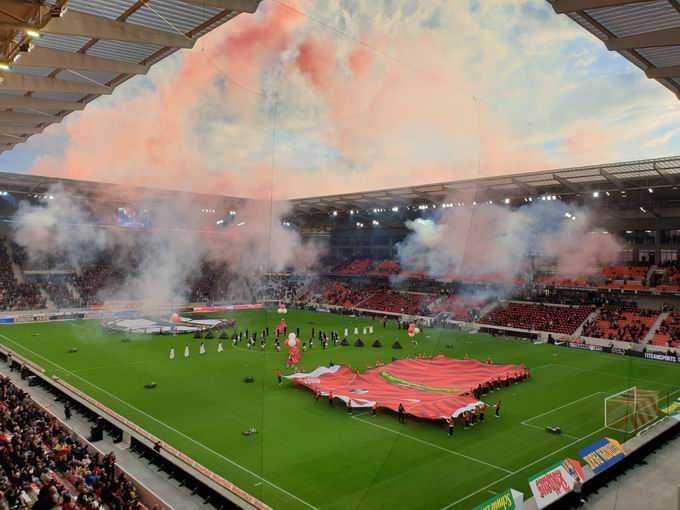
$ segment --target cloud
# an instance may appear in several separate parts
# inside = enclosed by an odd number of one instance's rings
[[[609,54],[601,43],[565,17],[556,16],[543,0],[509,0],[499,3],[461,1],[454,10],[448,0],[426,2],[337,0],[322,2],[285,0],[293,10],[280,3],[263,3],[256,15],[241,15],[205,37],[201,44],[153,67],[148,77],[135,78],[117,89],[112,98],[94,102],[83,112],[70,115],[60,128],[64,133],[54,148],[42,153],[40,143],[31,143],[22,152],[31,173],[63,177],[264,198],[284,198],[400,186],[663,155],[679,149],[674,118],[664,113],[675,107],[673,97],[618,56]]]

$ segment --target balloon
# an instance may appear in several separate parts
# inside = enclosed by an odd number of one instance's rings
[[[181,323],[181,319],[177,313],[173,313],[170,318],[170,321],[173,323]]]
[[[409,337],[414,337],[415,333],[411,331],[408,332]]]
[[[420,333],[420,329],[416,327],[414,330],[415,335],[416,334],[419,334]]]
[[[291,340],[295,340],[296,338],[296,333],[292,332],[291,332],[288,337]]]

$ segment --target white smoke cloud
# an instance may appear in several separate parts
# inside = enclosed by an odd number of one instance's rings
[[[403,268],[426,271],[430,276],[437,277],[446,275],[464,276],[496,275],[507,279],[529,276],[532,270],[528,255],[533,254],[556,259],[559,274],[571,276],[591,274],[603,265],[614,263],[621,247],[611,234],[590,234],[596,225],[591,211],[558,201],[535,201],[515,209],[488,204],[472,207],[446,209],[435,218],[407,221],[406,226],[412,231],[397,247],[398,258]]]
[[[116,276],[99,293],[99,298],[134,300],[155,303],[184,302],[187,297],[188,282],[200,272],[202,261],[225,262],[234,278],[230,285],[243,287],[240,295],[253,297],[256,282],[262,273],[287,269],[313,270],[324,248],[321,244],[303,243],[296,229],[282,226],[282,219],[289,208],[282,202],[249,201],[220,229],[205,226],[215,219],[207,219],[193,199],[189,197],[163,201],[157,199],[152,192],[128,201],[128,206],[136,210],[149,209],[154,220],[152,228],[140,230],[125,229],[109,223],[102,211],[93,212],[81,197],[67,193],[63,188],[52,188],[46,194],[54,196],[53,200],[47,198],[36,204],[23,200],[13,218],[14,236],[17,243],[26,249],[31,263],[42,262],[53,254],[78,271],[104,256],[113,258],[106,263],[114,268]],[[115,208],[109,197],[98,197],[103,201],[94,205],[110,207],[109,218],[114,218]]]

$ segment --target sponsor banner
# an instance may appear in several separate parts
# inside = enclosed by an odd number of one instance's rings
[[[565,468],[571,475],[574,479],[578,479],[582,482],[586,481],[585,480],[585,476],[580,462],[574,459],[568,458],[561,463]]]
[[[193,312],[205,312],[226,311],[237,310],[258,309],[263,308],[265,304],[245,304],[243,305],[220,305],[201,307],[193,307]]]
[[[529,483],[537,505],[539,509],[543,509],[563,497],[567,494],[572,491],[574,484],[574,479],[571,473],[565,467],[563,463],[557,463],[529,478]]]
[[[680,401],[676,401],[666,407],[661,409],[663,413],[675,419],[676,420],[680,421]]]
[[[604,347],[597,345],[593,345],[584,343],[574,342],[569,342],[569,344],[568,344],[570,348],[575,348],[593,351],[598,352],[602,352],[606,349]]]
[[[586,462],[595,474],[599,474],[614,465],[625,457],[624,449],[618,441],[608,438],[603,438],[581,450],[579,454]]]
[[[0,324],[11,324],[15,322],[15,318],[13,317],[6,317],[4,318],[0,318]]]
[[[471,510],[523,510],[524,494],[513,489],[509,489],[504,492],[498,494],[475,507]]]
[[[680,356],[672,353],[652,352],[643,352],[630,349],[630,350],[615,347],[601,346],[575,342],[555,342],[555,345],[560,346],[565,346],[571,348],[616,354],[617,355],[626,355],[636,357],[640,357],[653,360],[675,363],[680,363]]]
[[[49,321],[49,315],[45,314],[41,314],[39,315],[31,315],[19,316],[15,318],[15,323],[25,323],[32,322]]]
[[[676,363],[678,362],[678,357],[674,354],[666,354],[658,352],[644,352],[644,358],[649,359],[669,362]]]

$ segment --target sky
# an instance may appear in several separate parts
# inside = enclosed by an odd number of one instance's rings
[[[264,0],[255,15],[243,14],[204,37],[193,49],[182,51],[154,66],[148,75],[129,80],[108,97],[103,97],[0,157],[0,170],[237,196],[279,199],[332,194],[680,154],[680,123],[676,120],[677,98],[566,17],[556,15],[545,0]]]

